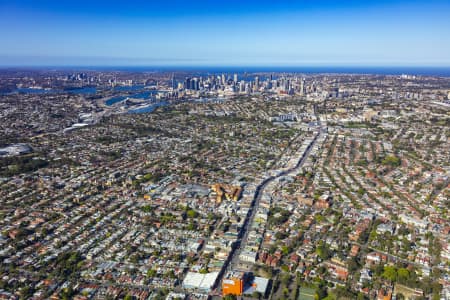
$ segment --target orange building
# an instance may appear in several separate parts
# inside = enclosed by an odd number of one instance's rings
[[[240,296],[243,294],[244,284],[244,273],[240,272],[232,272],[227,274],[222,283],[222,292],[223,296],[229,295],[233,295]]]

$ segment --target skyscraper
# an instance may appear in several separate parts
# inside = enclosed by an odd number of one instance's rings
[[[174,73],[172,73],[172,77],[171,81],[172,89],[175,90],[176,88],[176,83],[174,77]]]
[[[199,90],[199,79],[197,78],[193,78],[191,81],[191,89],[194,90]]]
[[[300,94],[301,96],[305,95],[305,79],[303,78],[301,79],[300,88]]]
[[[245,90],[245,81],[243,80],[241,80],[240,85],[240,89],[239,87],[240,92],[244,92]]]
[[[191,89],[191,77],[190,79],[189,77],[185,79],[185,89]]]
[[[225,74],[222,74],[222,84],[225,85],[226,83],[226,79]]]

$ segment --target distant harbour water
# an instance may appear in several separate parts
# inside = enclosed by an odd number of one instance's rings
[[[134,94],[127,96],[116,96],[109,99],[105,101],[105,104],[109,106],[110,106],[116,103],[123,101],[128,98],[141,99],[148,100],[146,99],[151,99],[153,95],[157,93],[159,91],[153,90],[151,91],[146,91]]]
[[[129,114],[134,114],[149,113],[153,112],[156,108],[164,106],[166,106],[170,103],[164,102],[159,102],[157,103],[151,104],[144,107],[141,107],[134,109],[128,111]]]
[[[108,106],[110,106],[114,104],[122,101],[126,99],[128,97],[124,96],[116,96],[118,97],[113,97],[109,99],[104,103]]]
[[[19,88],[12,92],[13,93],[33,94],[44,94],[55,93],[55,91],[50,89],[32,88]]]
[[[76,88],[66,89],[64,91],[69,93],[78,94],[96,94],[97,92],[97,88],[95,87],[84,87],[80,88]]]
[[[28,94],[56,94],[60,93],[81,94],[96,94],[98,90],[94,87],[84,87],[82,88],[78,88],[62,89],[64,90],[59,89],[55,89],[33,88],[18,88],[12,92],[8,93],[11,94],[17,93]]]
[[[138,91],[143,89],[146,87],[143,85],[131,85],[129,86],[118,86],[114,87],[114,91],[125,91],[123,92],[130,91]]]
[[[18,88],[11,92],[5,93],[2,94],[59,94],[64,93],[84,95],[96,94],[99,90],[95,87],[91,87],[87,87],[73,88],[55,89],[34,87]],[[113,88],[113,92],[139,92],[128,97],[131,98],[144,99],[150,98],[149,97],[154,94],[158,92],[154,90],[149,91],[145,90],[145,85],[132,85],[130,86],[117,86]],[[111,105],[110,103],[106,105]]]

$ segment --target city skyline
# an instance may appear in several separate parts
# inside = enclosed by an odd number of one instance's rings
[[[98,1],[94,4],[83,1],[69,4],[52,1],[41,1],[38,8],[30,1],[0,1],[0,26],[7,29],[3,34],[3,45],[0,51],[0,66],[66,66],[70,65],[111,66],[125,65],[132,66],[313,66],[450,66],[450,41],[444,38],[450,35],[450,21],[446,16],[450,5],[444,1],[384,1],[360,3],[356,1],[322,1],[306,2],[232,1],[222,5],[199,1],[192,3],[177,1],[166,3],[146,3],[142,1],[130,1],[126,3]]]

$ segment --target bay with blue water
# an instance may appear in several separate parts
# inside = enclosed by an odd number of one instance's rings
[[[147,106],[134,109],[128,111],[129,114],[136,114],[145,113],[149,113],[153,112],[156,108],[164,106],[166,106],[170,103],[164,102],[159,102],[157,103],[151,104]]]
[[[146,87],[143,85],[133,85],[129,86],[117,86],[113,88],[115,92],[116,91],[121,91],[125,92],[132,91],[138,91],[143,89]]]
[[[113,105],[114,104],[122,101],[126,99],[127,98],[129,97],[126,96],[115,96],[117,97],[113,97],[105,101],[105,104],[109,106]]]
[[[97,92],[97,88],[95,87],[84,87],[80,88],[76,88],[66,89],[63,91],[66,92],[76,94],[96,94]]]
[[[12,94],[13,93],[32,94],[46,94],[55,93],[55,91],[50,89],[46,89],[28,88],[18,88],[14,91],[10,93]]]
[[[91,94],[96,94],[97,92],[97,88],[93,87],[83,87],[81,88],[59,89],[53,89],[31,88],[18,88],[15,90],[9,93],[10,94],[18,93],[21,94],[57,94],[61,93],[80,94],[86,95]]]
[[[115,96],[105,101],[105,104],[109,106],[110,106],[116,103],[123,101],[128,98],[141,99],[148,100],[152,99],[152,96],[156,94],[159,91],[153,90],[149,91],[144,91],[126,96]],[[131,89],[127,90],[130,91],[134,91]]]

